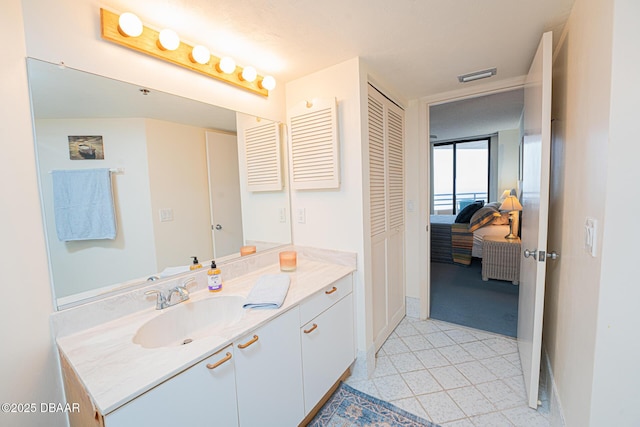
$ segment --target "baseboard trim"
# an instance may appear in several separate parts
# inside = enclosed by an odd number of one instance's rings
[[[562,406],[556,385],[549,356],[545,348],[543,346],[543,363],[542,367],[545,378],[545,386],[547,395],[549,398],[549,422],[552,427],[563,427],[566,425]]]

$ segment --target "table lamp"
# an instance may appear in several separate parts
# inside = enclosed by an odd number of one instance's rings
[[[524,210],[516,196],[508,195],[503,202],[498,210],[505,211],[509,211],[509,222],[510,230],[509,234],[504,238],[508,239],[516,239],[519,237],[513,233],[513,218],[512,216],[515,212]]]

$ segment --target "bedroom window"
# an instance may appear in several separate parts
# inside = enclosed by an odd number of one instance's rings
[[[432,199],[433,214],[455,214],[474,200],[481,200],[488,201],[489,183],[489,169],[490,149],[489,138],[484,139],[435,143],[432,147],[432,180],[433,184]]]

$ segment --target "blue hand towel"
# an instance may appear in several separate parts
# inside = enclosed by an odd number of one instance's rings
[[[60,241],[103,239],[116,239],[116,225],[110,173],[109,169],[103,169],[89,169],[52,171],[53,185],[54,211],[57,235]]]
[[[242,308],[277,309],[282,305],[286,297],[290,282],[290,277],[286,274],[268,274],[259,277],[257,282],[251,290]]]

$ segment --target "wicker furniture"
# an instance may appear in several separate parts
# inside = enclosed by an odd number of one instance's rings
[[[511,281],[517,285],[519,281],[520,265],[520,258],[521,242],[519,238],[510,240],[503,237],[485,236],[483,243],[482,252],[483,256],[482,263],[482,278],[485,282],[489,279],[494,279]]]

